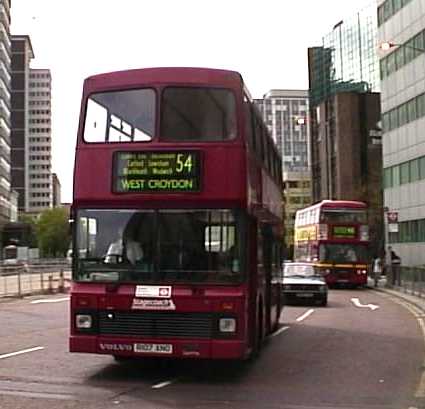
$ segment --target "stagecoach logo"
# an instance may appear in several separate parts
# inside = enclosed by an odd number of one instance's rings
[[[176,308],[175,304],[174,303],[171,299],[140,299],[137,298],[133,299],[132,309],[151,310],[175,310]]]
[[[135,296],[138,298],[169,298],[171,297],[171,293],[172,287],[170,286],[145,286],[137,285],[136,288]]]
[[[100,343],[99,346],[102,351],[117,351],[122,352],[120,351],[132,352],[133,350],[133,346],[128,344],[116,344],[104,343]]]

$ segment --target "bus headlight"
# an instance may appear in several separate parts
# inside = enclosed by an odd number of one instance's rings
[[[326,292],[327,287],[326,285],[323,285],[319,286],[319,292]]]
[[[78,314],[75,316],[75,320],[76,328],[81,329],[90,329],[92,328],[93,320],[91,315],[87,314]]]
[[[219,321],[219,331],[225,333],[234,333],[236,330],[236,319],[234,318],[220,318]]]

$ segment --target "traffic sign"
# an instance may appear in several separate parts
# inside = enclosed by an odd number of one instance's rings
[[[392,212],[387,212],[387,219],[389,223],[397,223],[398,221],[398,212],[390,211]]]

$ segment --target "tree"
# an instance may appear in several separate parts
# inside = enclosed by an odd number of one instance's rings
[[[65,257],[68,249],[71,238],[68,219],[68,213],[66,209],[62,208],[54,208],[43,211],[36,223],[37,239],[41,257]]]

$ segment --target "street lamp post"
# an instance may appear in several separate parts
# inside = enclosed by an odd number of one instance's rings
[[[397,47],[402,47],[411,49],[422,53],[425,52],[425,49],[414,46],[407,44],[401,44],[387,41],[379,44],[379,49],[383,51],[388,51],[392,48]]]
[[[393,277],[392,264],[390,251],[389,240],[389,236],[388,215],[389,209],[386,205],[383,210],[384,210],[384,246],[385,256],[383,261],[386,266],[387,270],[386,271],[386,279],[387,279],[386,283],[387,287],[392,287]]]

